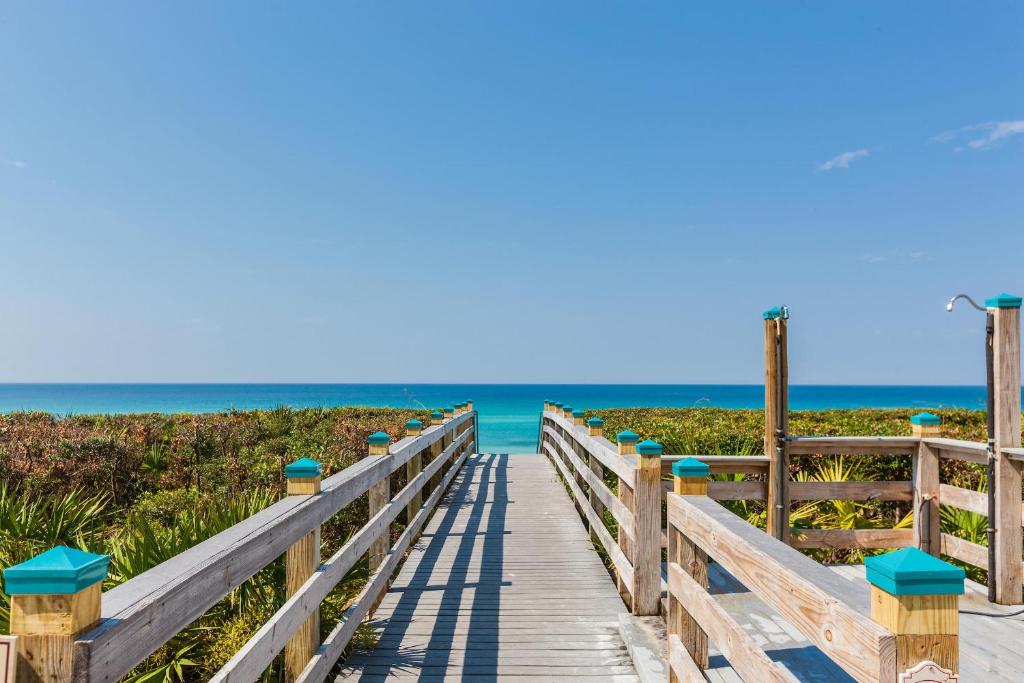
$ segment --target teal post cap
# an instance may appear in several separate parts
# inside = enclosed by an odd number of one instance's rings
[[[637,434],[629,430],[625,430],[618,433],[616,437],[617,442],[622,443],[626,443],[637,442],[639,438]]]
[[[663,453],[663,449],[662,445],[655,441],[650,439],[640,442],[637,446],[638,453],[642,455],[660,455]]]
[[[407,421],[405,425],[407,429],[418,429],[422,428],[422,422],[414,418]]]
[[[450,414],[454,413],[454,408],[452,407],[448,407],[444,408],[444,414]]]
[[[568,405],[564,405],[562,409],[563,411],[567,411],[571,412],[573,410],[572,406]]]
[[[367,440],[368,444],[379,445],[390,444],[390,436],[383,432],[378,431],[370,435]]]
[[[6,593],[11,595],[22,594],[73,594],[106,579],[109,565],[109,556],[95,554],[64,546],[57,546],[27,561],[4,570],[3,575]]]
[[[1021,308],[1022,302],[1022,298],[1005,293],[1002,293],[994,297],[986,299],[985,304],[987,308]]]
[[[605,423],[601,418],[597,417],[593,417],[587,420],[587,424],[592,427],[603,427]]]
[[[673,463],[671,468],[674,476],[684,478],[706,478],[710,473],[710,469],[709,465],[691,456],[688,456]]]
[[[435,410],[431,413],[431,417],[436,419],[437,418],[442,418],[444,414],[440,411]]]
[[[910,418],[912,424],[919,425],[936,425],[941,424],[941,419],[939,416],[925,412],[914,415]]]
[[[572,411],[573,417],[583,417],[585,411],[581,409],[576,409]]]
[[[291,463],[284,468],[284,476],[287,478],[308,478],[322,475],[322,464],[307,457],[304,457]]]
[[[561,408],[563,405],[563,403],[559,402],[555,402],[554,404],[557,408]]]
[[[965,570],[957,567],[913,547],[906,547],[886,554],[865,558],[866,573],[867,581],[892,595],[958,595],[964,593]]]
[[[763,312],[762,316],[764,320],[779,319],[779,318],[788,319],[788,309],[784,307],[774,307]]]

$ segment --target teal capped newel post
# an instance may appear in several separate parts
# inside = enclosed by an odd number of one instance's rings
[[[917,549],[909,547],[865,559],[866,577],[871,587],[871,618],[896,636],[897,675],[926,662],[930,662],[954,674],[959,672],[958,619],[958,596],[964,593],[965,571]]]
[[[996,601],[1001,604],[1016,604],[1021,602],[1024,588],[1021,566],[1022,548],[1022,512],[1021,507],[1022,463],[1004,454],[1001,449],[1021,447],[1021,362],[1020,313],[1022,298],[1003,293],[986,300],[985,305],[992,322],[992,377],[994,406],[992,412],[992,435],[994,442],[994,481],[990,484],[994,499],[994,510],[990,510],[990,523],[995,529],[995,577]]]
[[[634,577],[633,586],[633,614],[640,616],[656,616],[660,613],[661,575],[661,517],[662,507],[661,466],[662,446],[653,440],[646,440],[637,444],[634,499],[635,560],[633,564]]]
[[[617,450],[620,457],[625,458],[636,454],[636,446],[639,439],[637,434],[629,430],[623,430],[616,435]],[[621,478],[618,483],[617,496],[621,503],[633,513],[634,507],[634,495],[633,482],[628,482]],[[634,545],[629,536],[620,525],[617,531],[617,541],[620,549],[631,565],[635,564]],[[622,577],[616,573],[618,591],[624,602],[632,608],[633,604],[632,591],[632,585],[625,582]]]
[[[407,482],[413,481],[422,471],[422,451],[418,451],[406,462],[406,472]],[[412,496],[412,498],[406,508],[406,519],[407,523],[417,514],[422,506],[422,488]],[[421,422],[417,419],[411,419],[406,424],[406,437],[414,439],[418,437],[422,434],[423,426]]]
[[[389,476],[385,476],[369,488],[368,497],[369,508],[368,513],[371,518],[378,514],[388,503],[391,497]],[[369,566],[371,572],[381,565],[389,552],[391,540],[390,526],[388,525],[372,543],[368,554]],[[368,436],[368,454],[371,458],[376,457],[390,457],[389,452],[390,439],[389,435],[383,432],[377,432]]]
[[[17,659],[18,681],[45,681],[49,683],[64,683],[72,680],[74,639],[100,621],[101,586],[107,575],[110,558],[59,545],[21,564],[7,568],[3,573],[5,592],[11,596],[10,633],[17,636]]]
[[[789,509],[789,462],[787,442],[788,428],[788,328],[789,310],[785,305],[766,310],[762,315],[764,326],[765,380],[765,417],[764,452],[769,458],[767,506],[767,532],[774,537],[788,543],[790,534]]]
[[[286,597],[291,598],[312,575],[320,564],[320,526],[317,527],[290,546],[286,553]],[[284,649],[285,677],[286,681],[295,681],[320,646],[319,609],[317,609],[290,638]],[[288,496],[308,496],[319,495],[321,491],[322,464],[304,456],[286,466],[284,470]]]

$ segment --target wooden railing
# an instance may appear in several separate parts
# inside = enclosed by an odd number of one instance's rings
[[[248,579],[281,556],[287,554],[288,599],[212,679],[218,681],[255,681],[286,647],[285,678],[291,681],[323,681],[360,624],[378,601],[404,555],[477,442],[476,413],[466,403],[445,420],[437,413],[433,424],[424,428],[413,420],[410,435],[392,444],[384,433],[370,437],[370,456],[321,481],[316,462],[304,461],[300,478],[288,481],[290,495],[262,511],[144,573],[99,595],[97,579],[86,590],[95,590],[94,612],[75,616],[88,629],[78,633],[57,632],[43,639],[29,635],[19,639],[22,667],[30,667],[39,680],[113,682],[122,677]],[[315,623],[321,602],[359,560],[369,554],[371,575],[366,585],[322,644]],[[329,559],[319,562],[319,526],[368,492],[371,518]],[[391,475],[404,465],[409,483],[393,495],[390,490]],[[392,545],[391,527],[403,510],[408,510],[406,527]],[[30,596],[12,595],[16,604],[28,605]],[[72,609],[77,609],[77,593],[69,598]]]
[[[785,666],[771,658],[749,632],[708,592],[708,559],[712,559],[764,603],[780,615],[855,680],[896,682],[897,664],[897,636],[872,619],[869,592],[750,525],[704,495],[668,495],[669,542],[668,561],[669,611],[668,617],[670,681],[704,681],[703,670],[708,667],[708,641],[714,644],[744,681],[794,681],[798,680]]]

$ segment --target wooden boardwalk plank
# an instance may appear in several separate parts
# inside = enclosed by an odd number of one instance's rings
[[[554,683],[635,683],[639,681],[618,630],[618,616],[627,610],[549,460],[541,455],[473,455],[422,535],[373,618],[380,639],[375,649],[352,654],[337,681],[368,683],[392,681],[531,681]]]

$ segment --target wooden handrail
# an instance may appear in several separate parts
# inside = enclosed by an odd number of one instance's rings
[[[573,440],[577,443],[590,455],[599,461],[603,467],[613,472],[622,480],[632,485],[635,479],[635,468],[629,459],[619,456],[614,445],[603,437],[593,437],[586,433],[586,429],[577,425],[573,425],[571,421],[554,412],[544,413],[542,420],[549,421],[560,427],[572,436]]]
[[[294,543],[364,493],[374,484],[390,476],[415,455],[450,434],[473,424],[473,413],[464,413],[440,425],[425,429],[421,435],[400,440],[389,448],[389,457],[364,459],[322,481],[322,493],[314,496],[290,496],[220,533],[103,594],[101,623],[75,640],[75,679],[92,683],[116,681],[241,584],[279,557]]]
[[[869,594],[792,548],[747,523],[705,496],[684,496],[669,494],[668,501],[670,533],[679,533],[722,566],[763,602],[777,612],[857,681],[893,681],[896,677],[896,636],[872,620]]]
[[[787,449],[790,455],[811,455],[824,454],[847,455],[912,455],[916,450],[921,438],[896,436],[850,436],[846,437],[796,436],[787,439]]]

